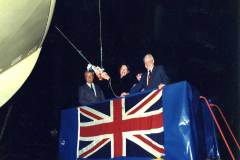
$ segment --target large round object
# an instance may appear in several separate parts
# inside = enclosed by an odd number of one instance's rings
[[[38,58],[39,54],[41,50],[42,44],[48,30],[51,21],[54,8],[55,4],[55,0],[0,0],[0,107],[8,101],[16,92],[19,89],[30,74]]]

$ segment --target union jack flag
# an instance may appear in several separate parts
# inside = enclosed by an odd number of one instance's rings
[[[164,128],[163,127],[163,118],[162,95],[162,90],[158,89],[159,90],[150,91],[145,93],[124,98],[119,98],[108,101],[102,103],[79,107],[78,109],[79,117],[78,158],[112,158],[125,156],[130,157],[147,157],[158,158],[164,156],[163,135]]]

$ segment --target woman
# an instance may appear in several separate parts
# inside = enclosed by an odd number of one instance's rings
[[[118,96],[119,96],[123,93],[125,92],[129,92],[130,90],[137,81],[135,77],[136,76],[133,76],[130,72],[129,66],[125,64],[122,64],[119,70],[119,80],[118,78],[114,84],[115,91]]]
[[[119,78],[113,79],[113,91],[115,96],[122,96],[122,93],[128,93],[135,83],[136,84],[138,82],[135,76],[134,76],[130,73],[129,66],[125,64],[122,64],[119,70]],[[109,73],[103,72],[95,72],[97,76],[100,81],[104,80],[108,80],[108,81],[112,78],[107,74]]]

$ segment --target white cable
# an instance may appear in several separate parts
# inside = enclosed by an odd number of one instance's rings
[[[89,64],[91,64],[91,62],[86,58],[82,52],[82,51],[79,50],[71,41],[57,26],[55,26],[55,27],[62,37],[72,46],[83,59]]]
[[[101,0],[99,0],[99,32],[100,36],[99,34],[100,49],[100,54],[101,68],[103,68],[103,53],[102,38],[102,19],[101,15],[102,17],[101,12]]]
[[[119,96],[117,96],[112,86],[111,79],[111,77],[108,82],[109,82],[109,87],[115,97],[115,98],[119,98]]]

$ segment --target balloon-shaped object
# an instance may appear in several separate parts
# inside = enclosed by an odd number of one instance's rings
[[[16,92],[19,89],[30,74],[38,58],[39,54],[41,50],[42,44],[46,35],[51,21],[54,9],[55,4],[55,0],[0,0],[0,107],[4,105]]]

